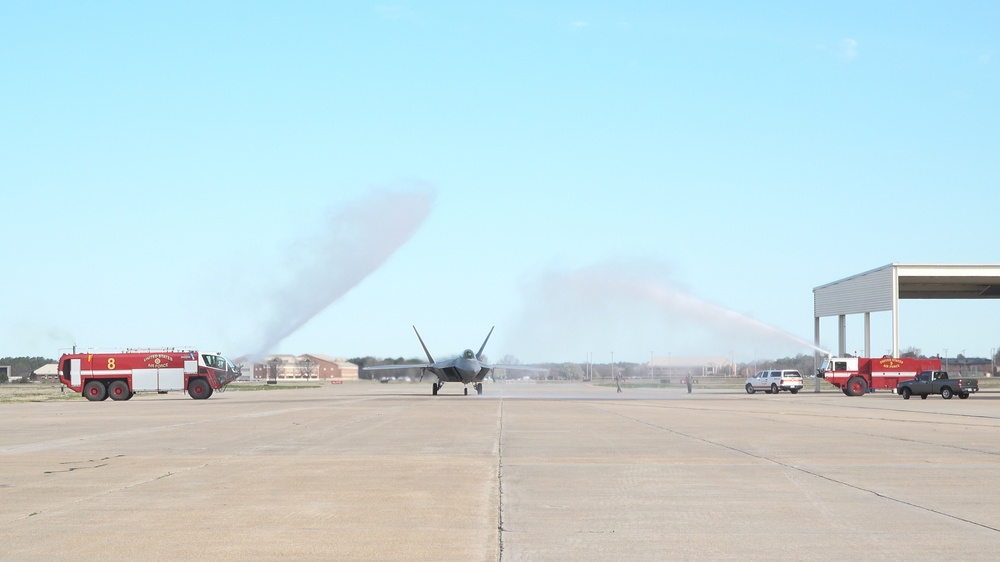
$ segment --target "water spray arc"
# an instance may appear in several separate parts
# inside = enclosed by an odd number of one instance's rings
[[[260,327],[239,347],[243,356],[258,357],[267,353],[375,271],[416,232],[430,213],[435,192],[427,185],[416,185],[401,190],[375,190],[360,199],[330,212],[321,231],[312,237],[299,240],[290,249],[282,280],[274,280],[261,299],[263,306],[255,325]]]
[[[605,264],[566,272],[548,273],[527,286],[525,311],[516,331],[520,336],[514,343],[520,348],[533,351],[545,342],[550,353],[564,343],[580,342],[588,346],[613,344],[617,352],[623,347],[668,347],[679,353],[712,353],[721,348],[727,357],[735,357],[738,352],[749,353],[766,347],[801,348],[828,355],[828,351],[805,339],[745,315],[696,297],[674,287],[649,267]]]

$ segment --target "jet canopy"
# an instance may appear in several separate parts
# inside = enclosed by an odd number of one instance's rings
[[[463,357],[466,359],[475,359],[475,356],[471,349],[466,349],[463,353]]]

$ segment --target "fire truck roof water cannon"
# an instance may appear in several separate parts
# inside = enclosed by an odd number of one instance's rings
[[[192,399],[208,399],[215,390],[222,392],[225,386],[240,376],[240,369],[219,353],[208,353],[187,349],[162,348],[158,349],[133,349],[117,352],[90,352],[63,354],[59,361],[59,378],[63,384],[92,401],[102,401],[109,397],[117,401],[128,400],[138,392],[154,392],[162,394],[177,390],[186,391]]]
[[[917,374],[923,371],[932,371],[940,369],[941,362],[939,358],[918,359],[914,358],[898,358],[887,356],[881,358],[837,357],[826,357],[816,375],[839,388],[848,396],[860,396],[870,391],[883,389],[895,391],[899,382],[915,378]]]

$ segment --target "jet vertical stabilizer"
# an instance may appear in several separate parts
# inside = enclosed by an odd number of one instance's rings
[[[490,328],[491,329],[483,343],[479,351],[476,355],[476,360],[481,360],[486,345],[492,333],[496,326]]]
[[[428,350],[415,326],[412,326],[428,359],[431,364],[435,362]]]

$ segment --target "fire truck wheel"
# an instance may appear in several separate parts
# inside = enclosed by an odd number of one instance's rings
[[[131,397],[131,393],[127,383],[121,380],[116,380],[111,383],[108,388],[108,394],[113,400],[120,401],[127,400]]]
[[[207,399],[212,393],[212,389],[206,380],[201,378],[195,378],[190,381],[188,387],[188,392],[192,399]]]
[[[861,396],[865,394],[867,390],[867,384],[863,378],[859,377],[853,377],[848,380],[847,387],[849,397],[850,396]]]
[[[777,394],[779,393],[779,389],[777,385],[774,383],[772,383],[771,388],[771,393],[773,394]]]
[[[909,400],[911,396],[912,392],[909,388],[904,387],[900,392],[900,393],[905,400]]]
[[[108,395],[107,389],[102,382],[94,380],[87,383],[84,388],[84,396],[91,401],[102,401],[106,399]]]

